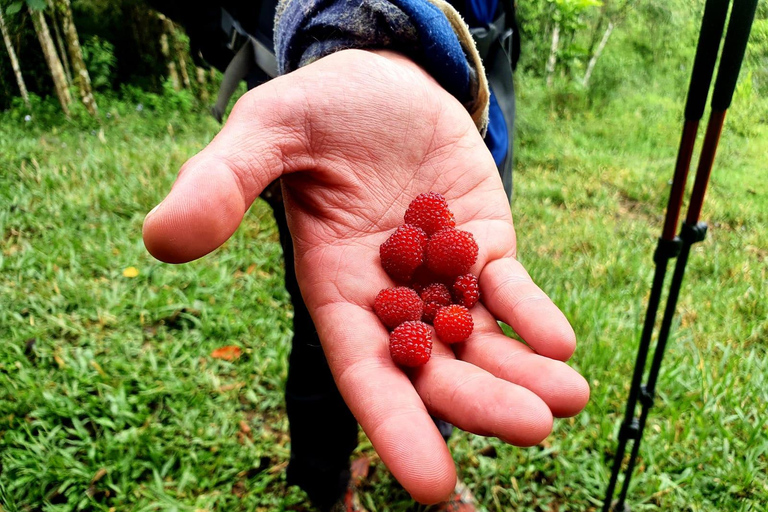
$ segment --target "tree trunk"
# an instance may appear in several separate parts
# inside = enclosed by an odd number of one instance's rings
[[[587,50],[587,54],[592,55],[597,44],[601,33],[603,32],[603,28],[606,18],[608,7],[608,1],[604,0],[600,10],[600,14],[596,23],[592,30],[590,38],[590,42]]]
[[[210,98],[207,85],[206,74],[206,70],[201,67],[196,67],[196,77],[200,92],[199,94],[201,101],[205,104],[207,104]]]
[[[546,64],[547,82],[547,87],[552,87],[553,83],[559,40],[560,28],[558,23],[556,23],[553,30],[552,37],[552,41],[549,58]]]
[[[44,55],[54,82],[55,91],[65,114],[69,117],[69,105],[72,100],[69,90],[67,86],[66,78],[62,64],[58,56],[42,11],[28,8]]]
[[[55,0],[56,5],[62,21],[62,26],[65,34],[69,56],[75,75],[75,83],[80,93],[81,100],[88,111],[93,116],[98,115],[98,110],[92,89],[90,77],[84,61],[82,50],[72,15],[70,0]]]
[[[597,61],[601,55],[614,28],[614,24],[610,21],[595,52],[590,59],[582,83],[583,87],[588,87],[589,81]]]
[[[31,108],[28,92],[21,72],[17,57],[4,20],[3,14],[3,10],[0,6],[0,29],[11,63],[21,95],[27,108]]]
[[[169,37],[172,37],[172,30],[169,34],[167,23],[166,25],[167,18],[163,15],[158,13],[158,15],[163,24],[163,31],[160,42],[161,44],[161,50],[163,55],[166,60],[168,70],[168,74],[173,86],[174,90],[180,90],[180,83],[175,61],[170,50]]]
[[[166,33],[168,33],[170,39],[177,58],[182,81],[185,88],[190,89],[191,87],[191,81],[188,73],[185,55],[185,49],[180,39],[176,35],[176,28],[173,22],[166,17],[162,18]]]
[[[60,59],[63,65],[68,84],[70,87],[73,83],[73,79],[65,47],[59,26],[61,19],[57,12],[56,8],[53,3],[53,0],[48,0],[48,4],[50,9],[50,18],[52,22],[54,37]]]

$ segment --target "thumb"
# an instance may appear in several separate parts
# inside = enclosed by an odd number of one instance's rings
[[[309,168],[305,130],[306,102],[299,87],[291,87],[291,75],[272,81],[246,94],[239,100],[222,130],[206,148],[184,164],[168,196],[146,216],[143,227],[143,237],[146,248],[157,259],[170,263],[183,263],[203,256],[219,247],[235,232],[248,208],[267,185],[284,174],[300,168]]]

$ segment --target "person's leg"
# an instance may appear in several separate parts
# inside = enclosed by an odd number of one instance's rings
[[[278,186],[263,195],[274,210],[285,261],[285,283],[294,307],[294,331],[286,391],[286,404],[290,427],[291,447],[291,456],[287,472],[288,483],[302,488],[316,506],[322,510],[330,508],[343,494],[349,481],[349,458],[357,444],[358,424],[344,402],[334,382],[314,325],[302,298],[295,275],[293,247]]]

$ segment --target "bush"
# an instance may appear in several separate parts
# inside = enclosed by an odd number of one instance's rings
[[[107,41],[102,39],[97,36],[92,36],[82,45],[83,55],[91,80],[92,85],[95,90],[104,91],[112,88],[117,61],[114,51],[114,45]]]

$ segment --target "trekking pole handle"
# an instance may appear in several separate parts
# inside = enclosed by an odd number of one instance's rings
[[[701,28],[696,51],[685,110],[685,120],[690,121],[699,121],[703,116],[721,41],[729,4],[729,0],[707,0],[701,24]]]
[[[714,91],[712,98],[712,110],[723,111],[727,110],[731,103],[740,70],[745,53],[757,5],[757,0],[735,0],[732,10],[724,44]]]

